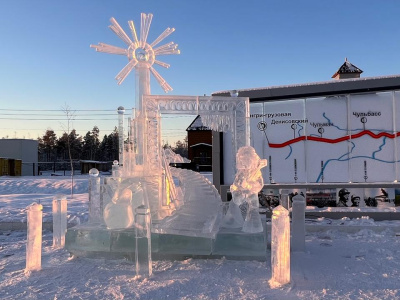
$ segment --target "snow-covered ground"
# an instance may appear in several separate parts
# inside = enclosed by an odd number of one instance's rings
[[[60,193],[69,194],[71,185],[69,177],[42,177],[0,178],[0,299],[400,299],[400,236],[399,223],[394,221],[376,222],[370,219],[349,220],[345,219],[334,221],[323,219],[309,221],[309,224],[324,227],[323,231],[310,231],[306,237],[306,253],[291,253],[291,283],[281,288],[271,289],[268,284],[271,274],[270,262],[246,261],[188,259],[183,261],[153,261],[153,277],[143,280],[135,278],[134,266],[132,262],[123,260],[90,259],[71,257],[66,250],[52,250],[52,232],[44,229],[43,244],[42,271],[25,274],[25,253],[26,231],[2,229],[1,224],[25,221],[25,207],[39,199],[44,206],[45,220],[51,221],[51,201],[53,196]],[[76,176],[74,184],[74,198],[68,200],[68,210],[70,224],[84,222],[87,217],[87,176]],[[337,228],[348,228],[359,225],[363,229],[355,231],[342,231]]]

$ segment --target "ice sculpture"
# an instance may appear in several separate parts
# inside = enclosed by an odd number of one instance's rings
[[[123,190],[116,192],[116,197],[114,197],[113,201],[109,203],[105,206],[104,213],[104,220],[106,224],[109,229],[113,229],[128,228],[132,226],[134,221],[132,208],[131,204],[132,200],[132,191],[127,188]]]
[[[52,204],[53,222],[53,248],[63,248],[65,245],[65,236],[67,229],[67,202],[66,195],[59,194],[59,195],[54,196]]]
[[[42,214],[43,206],[35,202],[27,207],[27,235],[26,258],[26,270],[27,272],[40,270],[41,268],[42,238]]]
[[[144,95],[150,95],[150,74],[151,72],[165,92],[169,92],[173,89],[155,69],[152,65],[156,64],[168,69],[170,65],[158,60],[156,56],[176,54],[179,54],[178,45],[172,42],[159,46],[157,45],[174,32],[175,28],[168,28],[150,44],[147,40],[153,15],[141,13],[140,36],[138,37],[133,20],[128,22],[131,33],[130,38],[114,18],[110,19],[111,25],[108,27],[127,45],[126,49],[102,43],[95,45],[91,45],[96,51],[127,56],[129,63],[117,74],[116,79],[119,85],[123,82],[132,70],[135,70],[135,75],[136,79],[134,121],[132,119],[130,140],[128,144],[128,153],[124,153],[124,161],[120,162],[123,166],[123,174],[126,176],[141,178],[141,181],[152,187],[147,192],[151,197],[150,206],[151,212],[155,217],[162,218],[165,214],[161,211],[170,209],[163,204],[164,184],[162,166],[158,166],[157,170],[153,170],[149,171],[147,155],[147,151],[154,151],[154,149],[149,149],[145,142],[146,127],[150,121],[146,121],[146,117],[143,110]],[[123,110],[121,106],[118,110],[120,116]]]
[[[112,170],[112,177],[119,177],[120,175],[120,169],[119,162],[116,160],[113,161]]]
[[[190,163],[190,160],[176,153],[172,150],[170,148],[166,148],[165,150],[164,148],[164,153],[165,157],[169,164],[170,163]]]
[[[271,228],[271,259],[272,277],[269,282],[272,287],[277,287],[286,284],[290,282],[290,225],[289,214],[288,210],[280,205],[274,209],[273,212]]]
[[[267,159],[260,159],[252,146],[244,146],[239,149],[236,158],[237,172],[233,183],[230,188],[232,195],[232,200],[223,221],[223,227],[236,228],[243,225],[242,231],[249,233],[255,233],[262,232],[263,228],[260,217],[259,210],[258,192],[264,187],[263,178],[260,170],[267,165]],[[244,223],[238,206],[246,202],[248,203],[247,214]]]
[[[102,221],[102,215],[103,209],[101,201],[100,188],[100,177],[98,177],[99,173],[98,169],[93,168],[89,170],[89,222],[94,223],[98,223]]]
[[[291,246],[293,251],[297,251],[304,252],[305,250],[305,207],[306,205],[304,197],[300,195],[297,195],[292,198],[293,202],[292,207],[292,241]]]
[[[136,239],[135,260],[136,276],[141,277],[147,277],[152,275],[152,267],[151,244],[151,219],[150,212],[149,208],[145,205],[141,205],[136,208],[135,221],[135,235]]]
[[[134,181],[130,178],[124,179],[118,178],[115,182],[109,180],[107,185],[105,185],[106,193],[103,194],[103,199],[106,204],[104,210],[104,220],[108,229],[119,229],[132,227],[134,223],[134,210],[139,206],[148,203],[147,197],[145,194],[145,190],[139,181]]]
[[[123,106],[119,106],[117,110],[118,114],[118,132],[119,152],[119,162],[123,163],[124,159],[124,116],[125,110]]]
[[[135,74],[135,104],[129,124],[127,141],[124,145],[125,149],[123,160],[120,164],[121,168],[110,177],[106,177],[101,188],[101,204],[104,208],[103,213],[104,224],[85,224],[68,230],[67,239],[67,249],[79,254],[109,252],[113,254],[131,252],[134,248],[132,235],[139,226],[139,221],[135,219],[136,208],[143,206],[150,212],[151,225],[152,237],[156,241],[153,246],[148,242],[147,247],[153,247],[153,253],[211,255],[214,241],[220,238],[219,249],[231,249],[231,235],[240,235],[239,241],[246,240],[247,235],[229,231],[218,237],[222,215],[222,203],[220,195],[214,186],[200,174],[189,170],[169,168],[169,160],[162,150],[161,139],[161,113],[176,113],[201,114],[205,116],[203,124],[213,130],[230,132],[232,140],[232,153],[236,153],[239,147],[249,145],[249,99],[236,97],[169,96],[151,95],[150,88],[150,72],[154,75],[166,93],[172,89],[153,67],[155,63],[167,68],[170,66],[155,59],[158,55],[178,54],[177,45],[171,42],[161,46],[157,45],[175,30],[168,28],[151,44],[146,42],[152,18],[152,14],[141,14],[140,40],[132,21],[128,22],[133,37],[128,36],[117,22],[112,17],[110,29],[128,46],[121,48],[101,43],[93,47],[98,51],[126,56],[129,61],[116,78],[120,85],[132,70]],[[265,253],[264,233],[256,237],[260,237],[261,253]],[[235,161],[227,177],[231,183],[234,177]],[[147,250],[142,251],[138,250],[138,256],[146,255]],[[138,235],[139,243],[145,235]],[[244,248],[238,245],[239,252]],[[174,162],[179,158],[173,156]],[[245,244],[249,243],[241,242],[236,244]]]

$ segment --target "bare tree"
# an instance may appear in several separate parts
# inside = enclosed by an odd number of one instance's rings
[[[62,107],[62,111],[65,113],[67,123],[66,126],[62,125],[64,132],[67,136],[67,142],[68,154],[70,162],[71,170],[71,198],[73,198],[74,187],[74,172],[73,161],[71,153],[70,128],[71,130],[72,124],[73,119],[74,121],[75,115],[75,111],[71,110],[71,108],[66,104]]]

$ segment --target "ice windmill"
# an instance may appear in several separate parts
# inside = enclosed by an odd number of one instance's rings
[[[159,46],[157,45],[176,30],[173,28],[168,28],[151,43],[147,42],[150,27],[153,15],[141,13],[140,37],[139,38],[133,21],[128,22],[132,37],[132,40],[113,17],[110,20],[111,24],[109,28],[127,45],[127,49],[103,43],[96,45],[89,45],[94,48],[99,52],[103,52],[111,54],[123,55],[127,56],[129,61],[127,65],[119,72],[115,78],[120,85],[123,82],[133,69],[135,71],[137,86],[136,96],[140,96],[146,94],[150,94],[150,71],[166,93],[173,89],[160,74],[155,70],[153,65],[156,64],[167,69],[171,66],[164,62],[157,60],[157,56],[175,54],[179,54],[178,45],[172,42]]]

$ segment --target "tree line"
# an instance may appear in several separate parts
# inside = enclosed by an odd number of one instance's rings
[[[70,148],[72,160],[85,160],[108,161],[119,160],[119,143],[117,126],[115,127],[112,133],[108,135],[104,135],[100,142],[100,129],[95,125],[92,130],[87,132],[84,136],[80,136],[73,128],[69,133],[65,132],[59,138],[52,129],[47,129],[43,136],[38,138],[38,150],[39,162],[69,161],[68,142]],[[182,141],[178,140],[174,146],[167,143],[163,145],[163,149],[169,147],[176,153],[184,157],[188,157],[188,150],[187,137]]]
[[[38,154],[40,162],[69,161],[70,159],[68,151],[68,143],[71,151],[71,158],[74,160],[85,160],[108,161],[118,160],[119,156],[118,131],[116,127],[114,129],[112,133],[103,137],[100,142],[100,129],[95,125],[92,130],[87,132],[84,136],[80,136],[73,128],[69,133],[65,132],[58,138],[53,129],[47,129],[44,135],[38,138]]]

